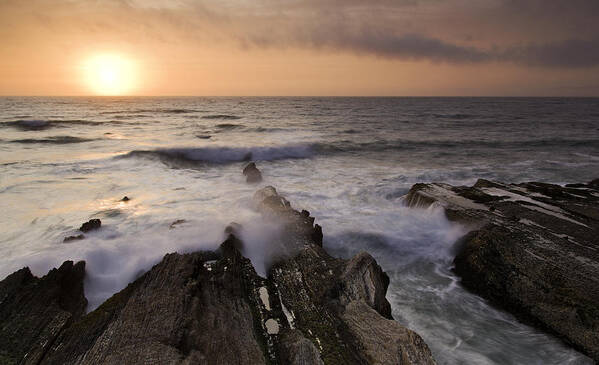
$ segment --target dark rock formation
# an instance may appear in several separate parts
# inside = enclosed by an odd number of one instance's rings
[[[250,162],[243,170],[243,175],[246,176],[246,182],[249,183],[258,183],[262,181],[262,175],[261,173],[254,162]]]
[[[460,241],[460,250],[454,262],[456,273],[461,276],[463,285],[513,313],[523,320],[554,333],[599,362],[599,186],[595,181],[588,184],[574,184],[563,186],[542,183],[504,184],[480,179],[473,187],[455,187],[444,184],[415,184],[405,199],[410,206],[426,206],[437,204],[443,206],[449,219],[463,223],[474,229]]]
[[[177,219],[170,224],[169,229],[174,229],[179,225],[183,224],[187,222],[185,219]]]
[[[92,219],[87,222],[83,223],[79,230],[83,232],[88,232],[90,231],[99,229],[101,226],[101,220],[99,219]]]
[[[81,240],[85,238],[86,237],[82,234],[78,234],[80,235],[69,236],[64,238],[63,242],[66,243],[78,240]]]
[[[81,261],[75,264],[71,261],[65,261],[59,269],[53,269],[45,276],[41,278],[34,277],[28,268],[24,268],[10,275],[0,283],[0,364],[38,364],[45,356],[63,330],[83,315],[87,304],[83,291],[83,284],[85,263]]]
[[[128,196],[125,196],[119,201],[123,202],[127,202],[131,200]]]
[[[349,261],[330,257],[314,237],[323,234],[307,211],[298,212],[270,186],[256,194],[257,205],[265,215],[282,223],[284,232],[277,244],[286,249],[269,270],[266,279],[257,275],[250,260],[242,256],[243,244],[237,236],[243,228],[235,223],[228,226],[228,237],[217,252],[199,252],[183,255],[174,253],[166,255],[161,262],[92,312],[78,319],[54,332],[54,337],[35,360],[36,364],[285,364],[435,364],[430,351],[419,336],[391,319],[390,305],[384,297],[390,280],[369,254],[361,253]],[[8,353],[15,362],[29,363],[30,349],[41,342],[23,331],[24,336],[13,338],[15,343],[1,348],[18,349]],[[0,283],[0,293],[17,293],[32,280],[29,271],[23,268]],[[26,309],[14,323],[37,323],[48,318],[29,317]],[[3,300],[0,305],[2,311],[6,310]]]

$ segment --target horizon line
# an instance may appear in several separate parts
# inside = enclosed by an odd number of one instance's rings
[[[599,98],[599,95],[591,95],[587,96],[581,95],[548,95],[544,96],[534,95],[93,95],[88,95],[0,95],[0,98],[25,98],[29,97],[33,98],[40,97],[50,98],[52,97],[83,98]]]

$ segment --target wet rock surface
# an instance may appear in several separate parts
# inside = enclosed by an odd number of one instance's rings
[[[79,235],[68,236],[64,238],[63,242],[66,243],[74,241],[82,240],[86,238],[85,237],[83,234],[79,234]]]
[[[100,228],[102,223],[100,219],[92,219],[87,222],[83,223],[79,230],[83,232],[88,232],[94,230],[96,230]]]
[[[250,162],[243,170],[243,175],[246,176],[246,182],[249,183],[258,183],[262,181],[262,175],[260,171],[256,166],[255,162]]]
[[[588,184],[571,184],[564,186],[534,182],[519,184],[507,184],[480,179],[473,187],[456,187],[445,184],[415,184],[406,197],[406,203],[411,206],[427,207],[433,204],[443,206],[449,219],[473,228],[459,243],[458,253],[454,261],[456,273],[462,278],[463,285],[511,312],[521,319],[555,334],[599,362],[599,186],[596,180]]]
[[[56,332],[34,363],[41,364],[197,364],[435,364],[431,352],[419,336],[391,319],[390,305],[384,297],[390,280],[370,255],[363,252],[350,260],[332,258],[322,247],[322,230],[307,211],[298,212],[271,186],[256,192],[254,200],[257,209],[265,216],[281,223],[283,232],[274,245],[279,245],[282,253],[272,264],[265,278],[257,275],[251,261],[243,256],[244,245],[237,235],[245,228],[233,223],[226,229],[227,238],[216,252],[199,252],[188,254],[168,254],[156,266],[84,317],[79,307]],[[34,280],[26,268],[0,282],[0,293],[20,293],[24,282]],[[23,361],[23,356],[40,342],[35,338],[22,336],[2,349],[21,349],[10,353],[16,364]],[[17,322],[39,323],[43,318],[30,317],[26,310]],[[0,310],[5,311],[5,302],[1,301]]]

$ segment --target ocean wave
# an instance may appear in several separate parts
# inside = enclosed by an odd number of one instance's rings
[[[358,142],[346,140],[317,144],[317,149],[322,152],[331,153],[356,152],[369,152],[401,150],[422,150],[441,149],[449,151],[453,149],[459,150],[476,148],[495,149],[519,149],[542,148],[579,147],[595,147],[599,148],[599,139],[578,139],[556,138],[550,138],[546,139],[535,139],[510,141],[492,140],[432,140],[418,141],[405,139],[389,140],[380,140],[364,142]]]
[[[124,110],[106,111],[99,113],[104,115],[121,114],[128,114],[147,113],[151,113],[174,114],[185,114],[196,113],[200,111],[194,109],[176,108],[157,108],[155,109],[142,109]]]
[[[297,129],[284,128],[276,127],[256,127],[254,128],[249,128],[248,127],[247,132],[265,133],[284,132],[293,132],[297,130]]]
[[[224,164],[247,161],[272,161],[286,159],[294,159],[309,158],[314,155],[313,145],[283,145],[280,146],[238,147],[215,147],[193,148],[170,148],[150,150],[134,150],[117,158],[144,158],[158,160],[172,167],[192,167],[204,164]]]
[[[239,124],[223,123],[222,124],[218,124],[214,127],[221,129],[226,129],[226,130],[243,128],[244,126]]]
[[[241,117],[233,115],[221,114],[216,114],[214,115],[207,115],[200,117],[203,119],[213,119],[232,120],[236,120],[241,119]]]
[[[5,122],[1,122],[0,126],[5,127],[10,127],[25,131],[33,131],[46,130],[55,127],[66,127],[72,125],[95,125],[104,124],[104,122],[98,122],[78,119],[74,120],[42,120],[33,119],[29,120],[18,120]],[[114,121],[110,123],[118,123],[118,121]]]
[[[71,136],[53,136],[45,138],[37,139],[22,139],[7,141],[12,143],[31,144],[66,144],[81,143],[93,141],[96,139],[89,139]]]

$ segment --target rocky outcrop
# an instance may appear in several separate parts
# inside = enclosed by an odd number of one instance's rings
[[[83,232],[88,232],[90,231],[99,229],[101,226],[101,220],[99,219],[92,219],[87,222],[83,223],[79,230]]]
[[[205,364],[435,364],[430,351],[418,335],[392,320],[390,306],[384,297],[390,280],[370,255],[362,253],[350,260],[332,258],[322,247],[322,230],[307,211],[298,212],[271,186],[256,193],[254,199],[257,209],[271,220],[280,221],[283,233],[271,243],[279,246],[281,254],[274,258],[266,278],[258,276],[250,260],[243,256],[244,246],[239,237],[244,227],[233,222],[226,230],[227,238],[216,252],[198,252],[184,255],[175,253],[166,255],[161,262],[92,312],[82,317],[72,315],[72,320],[57,331],[35,363],[44,364],[162,364],[166,363]],[[23,270],[9,277],[0,284],[3,291],[19,292],[20,282],[30,280]],[[28,361],[23,355],[39,341],[33,338],[26,343],[12,344],[22,350],[11,355],[15,363]]]
[[[38,364],[44,357],[55,342],[60,333],[83,315],[87,304],[83,291],[83,285],[85,262],[79,262],[75,264],[71,261],[65,261],[60,268],[51,270],[47,275],[41,278],[34,277],[28,268],[24,268],[10,275],[0,283],[0,364]]]
[[[459,252],[454,262],[456,273],[461,276],[463,285],[515,314],[520,318],[555,334],[599,362],[599,186],[596,180],[588,184],[574,184],[563,186],[541,183],[505,184],[480,179],[473,187],[455,187],[444,184],[415,184],[405,198],[409,206],[429,206],[433,204],[443,206],[448,218],[471,227],[472,231],[459,242]]]
[[[251,162],[242,171],[244,176],[246,176],[246,182],[249,183],[258,183],[262,181],[262,175],[260,171],[256,166],[255,162]]]

